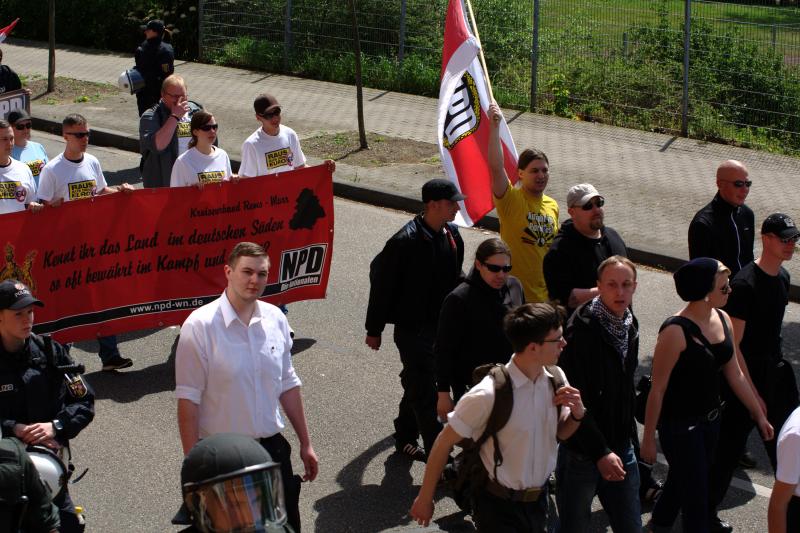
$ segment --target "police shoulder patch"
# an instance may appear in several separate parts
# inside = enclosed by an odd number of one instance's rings
[[[65,374],[65,382],[70,395],[74,398],[81,398],[85,397],[88,391],[85,383],[80,375],[76,374]]]

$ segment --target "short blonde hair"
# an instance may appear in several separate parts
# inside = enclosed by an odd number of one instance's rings
[[[183,77],[177,74],[173,74],[164,79],[162,84],[161,93],[162,95],[166,93],[167,88],[174,87],[178,86],[182,88],[186,91],[188,91],[187,86]]]

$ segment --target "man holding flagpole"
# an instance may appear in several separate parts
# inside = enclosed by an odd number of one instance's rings
[[[502,111],[494,101],[489,108],[490,127],[488,154],[493,198],[500,222],[500,237],[510,246],[516,267],[515,274],[522,283],[527,302],[545,302],[549,300],[543,272],[543,259],[550,247],[558,228],[559,208],[555,200],[544,194],[549,178],[549,161],[544,152],[534,149],[526,149],[518,156],[517,173],[521,186],[515,188],[510,181],[506,172],[500,137],[500,126],[503,121]]]

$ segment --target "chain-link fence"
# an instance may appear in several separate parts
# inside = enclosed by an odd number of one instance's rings
[[[775,6],[775,0],[724,2],[703,0],[472,0],[496,97],[502,105],[577,118],[800,154],[800,10],[795,3]],[[201,0],[200,26],[201,58],[207,61],[302,75],[344,83],[354,83],[353,22],[348,0]],[[446,0],[355,0],[364,64],[364,81],[367,86],[431,96],[438,94]]]

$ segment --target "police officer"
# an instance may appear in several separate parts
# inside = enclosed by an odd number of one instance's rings
[[[25,446],[18,438],[0,438],[0,530],[12,532],[22,531],[27,532],[45,532],[54,533],[58,531],[59,523],[58,509],[51,503],[51,493],[41,479],[33,462],[25,450]]]
[[[94,416],[94,393],[80,375],[83,370],[82,365],[75,365],[64,347],[47,336],[32,334],[34,306],[43,307],[44,303],[32,296],[29,288],[17,280],[7,280],[0,283],[0,427],[3,437],[16,437],[28,446],[44,446],[59,454],[75,436],[90,423]],[[84,528],[65,487],[52,501],[59,509],[61,532],[81,532]]]
[[[170,44],[163,42],[165,27],[163,21],[155,19],[148,22],[144,31],[145,39],[135,51],[135,62],[136,68],[144,78],[145,86],[136,94],[139,116],[146,110],[158,103],[160,96],[162,81],[174,72],[174,50]]]
[[[174,524],[192,524],[182,533],[197,532],[207,533],[225,531],[232,532],[257,531],[267,533],[281,533],[294,531],[287,524],[287,516],[283,497],[280,465],[272,460],[270,455],[253,437],[232,433],[216,433],[196,443],[184,459],[181,474],[182,493],[187,516],[181,513],[172,520]]]

